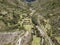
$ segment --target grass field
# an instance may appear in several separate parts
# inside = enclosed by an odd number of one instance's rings
[[[32,45],[40,45],[40,38],[35,36],[33,36],[33,38]]]

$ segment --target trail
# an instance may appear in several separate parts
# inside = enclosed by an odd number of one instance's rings
[[[42,42],[41,43],[42,43],[42,45],[43,45],[44,39],[48,40],[47,44],[49,42],[49,45],[54,45],[52,44],[52,41],[45,31],[41,29],[39,26],[36,26],[37,29],[38,29],[38,31],[39,31],[41,36],[44,37],[42,38]],[[30,8],[31,12],[30,15],[33,15],[36,12],[36,10],[32,10],[32,8]],[[45,38],[43,39],[43,38]]]
[[[22,45],[22,43],[21,43],[24,37],[28,37],[29,33],[27,30],[26,33],[21,37],[20,35],[18,40],[16,44],[17,45]]]
[[[24,37],[28,37],[29,33],[27,30],[26,33],[21,37],[20,35],[18,40],[16,44],[17,45],[22,45],[21,41],[22,41]],[[36,11],[31,9],[33,8],[30,8],[31,14],[30,12],[31,17],[34,13]]]
[[[53,45],[52,42],[52,41],[49,36],[48,36],[44,30],[43,30],[38,26],[36,26],[36,27],[40,33],[41,36],[47,40],[48,40],[49,44],[49,45]]]

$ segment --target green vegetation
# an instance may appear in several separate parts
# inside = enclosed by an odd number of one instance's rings
[[[60,34],[60,0],[45,0],[47,1],[43,0],[38,0],[34,2],[30,3],[27,3],[23,0],[18,1],[20,0],[11,0],[9,3],[9,0],[0,0],[0,32],[13,32],[19,30],[17,31],[25,30],[23,31],[28,31],[32,32],[32,27],[33,29],[34,27],[33,31],[34,29],[33,33],[36,33],[31,35],[33,35],[33,38],[32,45],[40,45],[40,44],[42,41],[40,39],[44,38],[44,44],[42,45],[51,45],[47,43],[49,43],[47,39],[46,41],[46,37],[41,36],[40,33],[36,28],[36,26],[37,26],[41,27],[42,31],[44,31],[48,37],[52,40],[53,45],[57,45],[55,44],[60,45],[60,36],[59,38]],[[31,15],[29,15],[33,12],[31,11],[34,10],[37,12],[35,12]],[[9,43],[7,44],[5,45],[12,45]],[[34,36],[37,35],[39,36]],[[32,10],[30,10],[31,8]]]
[[[40,45],[40,38],[35,36],[33,36],[33,38],[32,45]]]
[[[11,45],[11,43],[7,43],[9,44],[4,44],[7,45]]]

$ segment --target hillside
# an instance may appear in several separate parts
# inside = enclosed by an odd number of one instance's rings
[[[0,45],[60,45],[60,0],[0,0]]]

